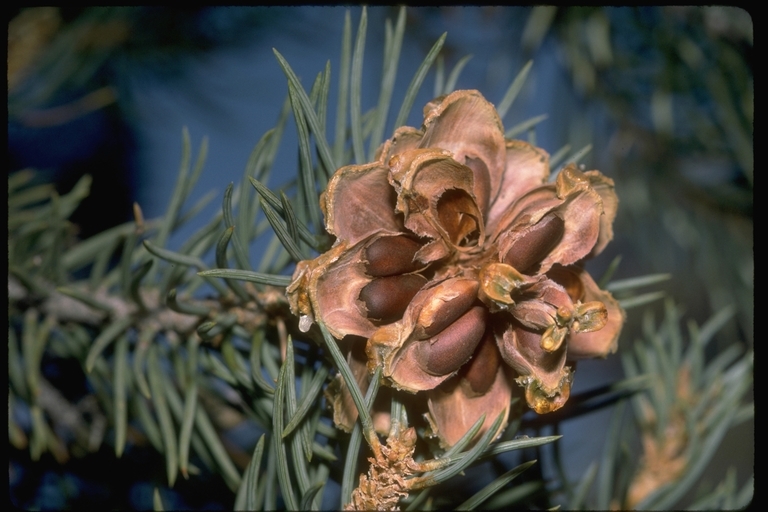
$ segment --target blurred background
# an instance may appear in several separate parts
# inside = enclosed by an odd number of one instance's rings
[[[734,306],[735,314],[710,347],[714,354],[732,343],[751,348],[754,340],[753,177],[753,22],[748,12],[734,7],[572,8],[445,7],[409,9],[393,100],[396,106],[425,55],[443,31],[449,34],[437,64],[447,74],[464,56],[471,55],[455,88],[479,90],[497,105],[513,79],[530,58],[534,61],[525,86],[504,120],[505,128],[539,117],[534,132],[521,133],[553,155],[569,144],[568,156],[591,144],[591,150],[581,161],[615,179],[620,204],[613,243],[587,268],[598,277],[618,255],[623,257],[614,278],[669,272],[673,277],[662,287],[681,307],[684,317],[702,323],[724,307]],[[33,166],[63,194],[85,173],[93,176],[92,192],[73,217],[83,238],[130,219],[131,203],[137,200],[148,219],[164,214],[178,172],[182,127],[188,126],[195,149],[206,135],[210,139],[207,163],[192,200],[216,189],[220,193],[200,218],[207,220],[220,205],[221,194],[230,181],[239,182],[249,154],[263,133],[275,124],[287,93],[286,81],[271,49],[280,51],[307,87],[330,59],[332,76],[329,112],[334,113],[345,8],[335,7],[251,8],[36,8],[12,10],[8,27],[8,154],[10,172]],[[109,448],[94,454],[73,454],[57,462],[48,455],[32,465],[27,452],[12,449],[9,468],[12,499],[24,508],[78,508],[84,504],[124,508],[150,509],[154,478],[162,479],[162,457],[150,450],[129,452],[116,464]],[[576,479],[598,455],[611,411],[600,411],[563,424],[561,445],[568,475]],[[381,80],[385,19],[397,19],[396,8],[369,8],[362,95],[363,111],[376,104]],[[175,508],[231,508],[229,490],[214,477],[180,482],[164,499]],[[728,465],[740,459],[739,481],[746,479],[753,465],[753,424],[750,420],[730,433],[722,450]],[[617,357],[580,363],[576,374],[574,394],[622,377]],[[298,164],[295,129],[290,121],[268,186],[276,188],[295,175]],[[48,379],[67,396],[86,394],[68,368],[49,368]],[[434,96],[435,70],[431,70],[418,96],[407,124],[419,126],[422,106]],[[642,309],[631,310],[620,344],[626,348],[639,334]],[[189,225],[174,236],[168,245],[176,249],[199,225]],[[716,468],[705,476],[716,483],[722,479]],[[351,8],[353,31],[362,9]],[[646,306],[661,316],[662,304]]]

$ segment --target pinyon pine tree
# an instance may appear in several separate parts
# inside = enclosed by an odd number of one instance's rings
[[[163,456],[164,470],[154,489],[154,509],[169,507],[163,495],[183,479],[220,478],[232,493],[229,505],[238,510],[281,509],[607,509],[740,508],[752,499],[752,480],[739,487],[734,470],[721,482],[701,487],[701,478],[729,430],[752,418],[752,353],[738,342],[722,348],[711,342],[736,311],[727,306],[701,325],[686,319],[685,309],[656,289],[669,273],[613,280],[620,257],[598,274],[585,262],[603,251],[628,223],[620,221],[624,197],[611,176],[580,164],[589,149],[548,152],[535,144],[536,118],[508,127],[504,123],[534,63],[524,65],[501,98],[486,98],[484,91],[455,89],[466,58],[444,74],[443,35],[432,45],[401,98],[394,87],[406,26],[406,9],[387,22],[378,103],[363,106],[361,88],[368,13],[363,9],[355,31],[347,11],[338,72],[320,63],[314,82],[301,81],[277,48],[273,54],[286,79],[286,99],[277,123],[256,142],[240,182],[228,184],[213,219],[199,219],[207,198],[189,205],[190,192],[205,169],[206,139],[196,148],[183,130],[181,164],[165,215],[149,220],[134,203],[134,220],[81,240],[69,218],[91,188],[87,175],[62,196],[28,169],[8,177],[9,444],[35,461],[50,456],[60,462],[108,447],[118,459],[133,446],[147,445]],[[615,412],[604,432],[593,432],[602,445],[584,474],[575,480],[566,476],[560,424],[608,406]],[[91,389],[89,410],[69,402],[43,375],[42,365],[52,360],[77,362]],[[625,377],[589,391],[570,392],[581,376],[577,359],[620,359]],[[290,122],[298,133],[298,163],[294,178],[280,189],[269,185],[274,160]],[[577,15],[554,19],[546,7],[532,10],[525,44],[534,45],[542,23],[562,28],[582,21]],[[253,444],[238,447],[226,434],[235,425],[260,433]],[[168,246],[170,236],[188,222],[201,226],[176,250]],[[415,105],[417,94],[436,65],[433,101]],[[406,126],[412,109],[423,109],[422,125]],[[330,125],[329,97],[336,93],[335,127]],[[604,19],[589,13],[593,29]],[[576,71],[578,47],[569,56]]]

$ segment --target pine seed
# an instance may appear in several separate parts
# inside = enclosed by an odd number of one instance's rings
[[[424,277],[416,274],[401,275],[377,278],[372,281],[361,290],[359,297],[366,305],[369,319],[383,323],[390,323],[400,319],[414,296],[427,281]]]
[[[437,335],[427,340],[420,341],[416,353],[417,358],[428,373],[435,375],[446,375],[460,368],[473,354],[485,331],[486,325],[486,311],[484,307],[475,306]]]
[[[486,393],[490,388],[495,380],[498,369],[501,363],[501,358],[491,329],[487,329],[480,344],[477,348],[473,357],[467,364],[462,367],[460,375],[468,381],[473,391],[481,395]]]
[[[564,220],[555,214],[551,213],[545,216],[518,239],[512,245],[505,255],[503,261],[522,273],[527,273],[553,250],[561,240],[565,230]]]
[[[395,236],[391,237],[381,237],[365,249],[365,257],[367,261],[365,269],[367,274],[373,277],[383,277],[409,273],[420,269],[424,265],[417,261],[413,261],[414,255],[422,247],[419,243],[404,236]]]
[[[433,297],[433,302],[425,306],[420,314],[418,321],[424,328],[424,332],[427,337],[435,336],[446,328],[469,310],[476,299],[478,286],[476,282],[465,280],[457,280],[452,285],[452,291],[458,292],[458,295],[447,301],[438,296]]]

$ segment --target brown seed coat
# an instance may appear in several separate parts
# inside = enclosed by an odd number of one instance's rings
[[[425,265],[413,260],[415,253],[420,249],[421,245],[415,241],[404,236],[380,237],[365,249],[366,264],[365,269],[367,274],[373,277],[383,277],[409,273],[420,269]]]
[[[477,287],[471,286],[465,286],[464,290],[454,298],[440,303],[438,308],[431,310],[430,318],[424,318],[427,308],[420,313],[419,322],[424,328],[424,332],[426,336],[431,337],[436,335],[445,329],[454,322],[468,310],[476,300],[477,293],[476,291]]]
[[[527,273],[556,247],[562,238],[565,231],[565,221],[554,213],[550,213],[545,216],[518,239],[514,241],[504,257],[503,262],[510,265],[520,272]]]
[[[496,344],[492,329],[487,329],[480,344],[477,348],[473,357],[468,363],[463,366],[459,374],[461,376],[468,381],[472,390],[480,395],[484,394],[488,391],[495,380],[498,369],[501,363],[501,357]]]
[[[473,354],[485,331],[486,325],[486,311],[484,307],[477,306],[472,308],[436,336],[420,342],[416,352],[417,359],[428,373],[435,375],[446,375],[459,369]]]
[[[400,319],[414,296],[427,281],[424,277],[416,274],[407,274],[377,278],[372,281],[362,288],[359,297],[366,305],[368,318],[385,323],[390,323]]]

